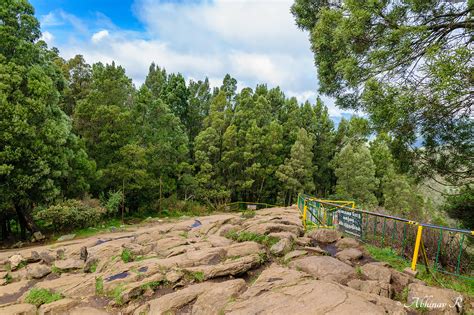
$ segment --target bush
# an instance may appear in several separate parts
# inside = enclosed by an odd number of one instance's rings
[[[49,229],[55,231],[64,231],[93,226],[99,223],[105,213],[105,209],[98,207],[91,207],[89,204],[79,200],[71,199],[47,208],[42,208],[36,211],[34,215],[35,220],[40,221],[41,225],[46,229]]]
[[[117,214],[119,212],[119,208],[121,204],[123,199],[123,195],[121,191],[117,191],[115,192],[111,191],[107,200],[104,205],[106,209],[109,216],[113,216]]]
[[[166,216],[179,216],[183,214],[194,215],[198,216],[208,214],[209,210],[207,207],[195,201],[187,200],[189,201],[178,200],[175,195],[170,197],[162,200],[162,213],[169,214]],[[159,207],[159,201],[156,201],[156,209],[160,208]]]

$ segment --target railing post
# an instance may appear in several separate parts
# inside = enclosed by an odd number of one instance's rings
[[[412,260],[411,269],[416,272],[416,268],[419,251],[420,246],[422,237],[423,226],[422,225],[418,225],[418,227],[416,241],[413,256]]]
[[[304,205],[303,210],[304,208],[303,215],[303,223],[304,229],[306,232],[306,224],[307,212],[307,208],[306,199],[304,199]]]

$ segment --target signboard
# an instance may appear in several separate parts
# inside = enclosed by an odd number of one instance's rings
[[[362,214],[357,212],[348,211],[341,209],[338,212],[338,220],[339,228],[346,233],[350,234],[359,238],[363,237],[362,236]]]
[[[248,204],[247,207],[248,210],[256,210],[257,209],[257,205],[253,204]]]

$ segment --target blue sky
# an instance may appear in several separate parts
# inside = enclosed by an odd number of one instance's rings
[[[208,77],[212,85],[218,86],[227,72],[238,80],[240,87],[248,86],[253,87],[259,83],[267,83],[269,87],[280,86],[287,95],[297,97],[299,101],[309,100],[313,102],[317,94],[317,75],[307,35],[296,27],[290,11],[292,0],[216,0],[212,1],[114,0],[30,0],[35,8],[37,17],[40,21],[44,40],[51,46],[57,47],[65,59],[81,53],[89,63],[114,61],[123,66],[136,85],[142,85],[151,62],[166,68],[168,72],[180,72],[188,79],[201,79]],[[332,116],[341,116],[342,112],[334,106],[332,98],[322,97],[329,109]]]

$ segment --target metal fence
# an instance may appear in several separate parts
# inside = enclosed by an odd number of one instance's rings
[[[366,243],[383,248],[388,247],[402,256],[412,260],[412,269],[415,270],[418,262],[428,265],[432,270],[465,278],[474,279],[474,231],[452,228],[417,222],[406,219],[374,212],[367,211],[355,208],[355,204],[350,201],[336,201],[324,200],[301,194],[298,198],[298,207],[302,213],[304,227],[336,228]],[[419,254],[423,259],[419,260]]]

